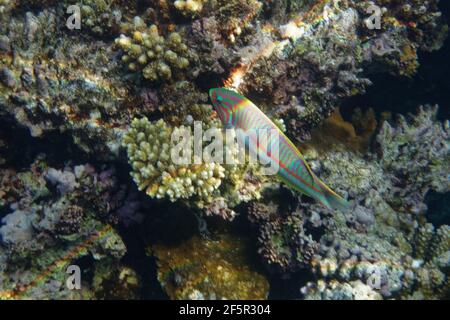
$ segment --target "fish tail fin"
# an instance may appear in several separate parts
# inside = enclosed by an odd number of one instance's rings
[[[323,182],[316,177],[316,182],[320,187],[322,191],[323,197],[322,201],[328,208],[335,209],[340,210],[338,211],[344,212],[348,211],[350,207],[350,203],[346,200],[337,194],[332,190]]]

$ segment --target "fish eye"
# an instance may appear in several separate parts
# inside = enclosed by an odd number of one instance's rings
[[[217,101],[220,102],[224,101],[223,100],[223,99],[219,94],[217,97]]]

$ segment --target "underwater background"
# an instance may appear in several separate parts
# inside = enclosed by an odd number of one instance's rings
[[[448,25],[450,2],[435,0],[175,0],[133,1],[117,0],[0,0],[0,299],[450,299],[450,81]],[[348,212],[333,210],[262,173],[257,165],[250,163],[235,165],[212,163],[173,165],[170,160],[171,135],[202,121],[204,128],[222,127],[208,96],[209,89],[223,86],[239,92],[256,104],[300,150],[316,176],[351,203]]]

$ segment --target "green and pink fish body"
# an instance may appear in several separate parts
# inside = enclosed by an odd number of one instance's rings
[[[333,191],[313,173],[301,153],[295,146],[271,120],[255,105],[249,100],[235,91],[223,88],[210,89],[209,94],[214,107],[221,121],[225,128],[233,128],[242,132],[249,138],[253,135],[247,133],[252,131],[259,135],[265,130],[276,131],[278,137],[274,140],[272,135],[266,134],[269,140],[265,145],[258,142],[249,144],[247,138],[245,145],[250,148],[251,153],[262,155],[266,164],[268,159],[276,164],[278,177],[287,185],[293,189],[317,200],[329,208],[344,210],[348,209],[349,203]],[[254,150],[251,149],[252,145]]]

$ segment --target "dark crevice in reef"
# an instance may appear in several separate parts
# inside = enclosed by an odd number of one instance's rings
[[[79,267],[82,273],[81,278],[82,279],[88,283],[92,283],[94,276],[94,268],[95,260],[91,254],[89,254],[79,258],[74,261],[73,261],[72,265],[75,265]]]
[[[438,193],[434,191],[430,191],[426,197],[426,202],[428,209],[426,215],[427,221],[433,224],[437,228],[443,225],[450,225],[450,192],[446,193]]]
[[[9,206],[0,206],[0,221],[7,215],[12,212],[11,211],[11,210]],[[0,241],[2,240],[0,236]],[[0,225],[1,227],[1,223]]]
[[[224,81],[231,75],[229,74],[228,73],[227,77],[220,78],[215,75],[211,74],[204,74],[195,81],[197,85],[200,90],[207,93],[212,88],[223,87],[224,85]]]
[[[60,167],[69,159],[74,163],[87,163],[90,157],[75,145],[69,134],[57,132],[46,133],[44,137],[32,138],[27,128],[20,127],[7,120],[5,116],[0,121],[0,135],[6,142],[6,157],[7,162],[5,165],[11,164],[17,170],[28,169],[32,163],[36,160],[39,155],[45,155],[46,162],[51,166]]]
[[[367,89],[366,94],[356,96],[344,102],[342,110],[346,119],[354,108],[373,108],[378,112],[389,111],[393,113],[407,114],[415,112],[418,106],[428,104],[432,105],[437,104],[440,106],[438,115],[439,119],[448,119],[450,115],[450,65],[447,60],[450,55],[450,38],[448,37],[443,47],[439,50],[435,52],[419,52],[419,59],[420,66],[416,75],[412,78],[402,78],[387,74],[379,74],[369,77],[374,84]],[[449,24],[450,24],[450,1],[441,1],[441,9]]]
[[[126,253],[121,262],[135,271],[139,276],[142,285],[140,289],[139,297],[143,299],[169,299],[163,290],[157,278],[157,272],[156,259],[147,253],[146,249],[149,245],[149,235],[154,233],[146,227],[148,224],[153,225],[153,217],[159,212],[165,212],[152,200],[144,193],[140,192],[138,198],[146,208],[141,210],[146,216],[143,224],[132,224],[127,226],[120,222],[114,225],[115,230],[119,233],[127,249]],[[134,182],[129,174],[131,169],[128,163],[116,162],[108,164],[115,167],[115,175],[120,185],[126,185],[129,192],[136,192],[136,188]],[[110,213],[111,218],[114,213]]]
[[[260,239],[258,240],[259,235],[258,226],[250,222],[245,214],[248,210],[248,204],[243,204],[234,209],[240,213],[229,226],[232,228],[231,232],[247,236],[251,239],[247,248],[249,258],[254,262],[260,272],[264,273],[270,285],[268,299],[270,300],[293,299],[301,299],[301,295],[299,288],[305,286],[307,282],[314,280],[312,273],[305,269],[294,273],[287,273],[271,270],[262,256],[257,253]],[[271,195],[265,194],[264,199],[271,198],[280,205],[279,210],[280,214],[286,214],[295,210],[296,201],[291,191],[288,189],[283,188],[280,193]],[[312,234],[313,238],[324,230],[314,230],[313,234],[308,228],[308,234]]]
[[[283,277],[283,275],[270,275],[268,279],[270,286],[270,290],[268,299],[273,300],[284,300],[301,299],[301,294],[299,288],[303,287],[308,281],[312,281],[314,280],[311,273],[305,270],[306,271],[300,271],[290,275],[287,277]]]
[[[145,249],[147,245],[146,241],[142,235],[142,229],[136,226],[128,228],[119,227],[117,231],[118,231],[127,248],[127,252],[121,262],[133,269],[140,277],[142,285],[140,295],[142,299],[168,299],[157,279],[157,272],[156,259],[147,255]]]
[[[127,252],[121,262],[130,267],[139,275],[142,285],[140,295],[141,299],[168,299],[167,294],[163,290],[157,278],[157,271],[156,258],[150,255],[149,247],[153,244],[160,243],[167,245],[180,243],[189,238],[198,230],[198,225],[194,216],[183,207],[164,201],[159,201],[151,200],[145,193],[139,194],[143,208],[140,209],[145,215],[144,222],[127,226],[121,224],[117,225],[116,229],[120,235],[126,246]],[[126,168],[126,165],[119,165],[117,169],[118,173],[118,177],[121,182],[133,183]]]

